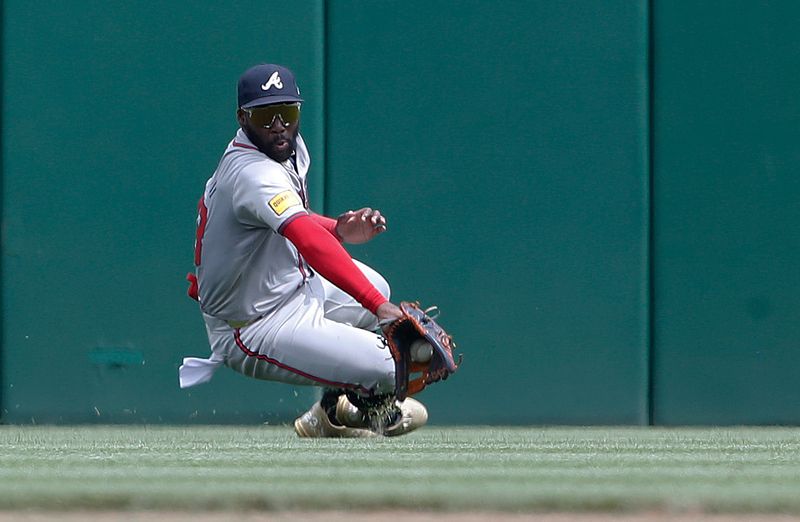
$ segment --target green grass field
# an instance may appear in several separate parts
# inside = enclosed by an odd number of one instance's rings
[[[301,440],[287,427],[38,427],[0,426],[0,510],[35,509],[95,509],[128,510],[161,509],[193,510],[392,509],[487,511],[624,511],[644,509],[800,513],[800,428],[675,429],[621,428],[458,428],[428,427],[404,438],[369,440]]]

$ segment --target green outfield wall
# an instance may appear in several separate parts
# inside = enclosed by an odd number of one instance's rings
[[[791,0],[706,2],[684,0],[400,1],[197,2],[189,9],[166,3],[72,1],[47,6],[14,0],[3,3],[2,196],[2,344],[0,354],[0,420],[9,423],[281,423],[290,421],[316,398],[314,389],[256,382],[223,369],[210,384],[180,391],[176,371],[183,355],[205,356],[209,350],[198,308],[186,295],[185,273],[192,269],[196,201],[235,128],[235,83],[242,70],[263,60],[284,63],[296,71],[304,99],[303,133],[312,151],[310,187],[314,209],[332,214],[364,206],[380,208],[390,220],[388,233],[350,252],[388,277],[396,300],[416,300],[442,308],[441,321],[455,336],[465,364],[452,379],[422,392],[433,422],[483,424],[800,424],[800,391],[792,379],[800,369],[800,276],[800,177],[800,41],[796,36],[800,4]]]
[[[618,1],[590,2],[502,2],[502,10],[481,1],[466,1],[443,13],[443,2],[407,1],[401,11],[392,2],[332,2],[328,18],[328,210],[335,213],[365,204],[378,205],[390,217],[389,233],[365,249],[353,252],[391,278],[396,297],[441,306],[443,323],[454,331],[465,358],[463,369],[451,382],[427,392],[435,418],[453,422],[642,423],[647,420],[647,232],[648,228],[647,97],[647,12],[643,2]]]
[[[252,15],[264,11],[264,1],[237,2],[235,9],[222,2],[194,2],[190,9],[174,2],[93,1],[71,0],[55,3],[4,2],[3,59],[3,355],[2,362],[3,418],[8,422],[276,422],[292,416],[309,402],[313,391],[247,380],[223,371],[212,385],[179,391],[176,372],[182,356],[208,354],[204,325],[195,304],[186,296],[185,274],[190,270],[197,201],[236,127],[236,79],[247,67],[268,57],[292,64],[305,87],[304,129],[319,169],[309,183],[320,191],[324,169],[323,108],[323,2],[272,3],[268,17]]]
[[[800,129],[800,43],[797,30],[800,19],[800,3],[789,0],[712,2],[672,1],[656,2],[654,13],[653,194],[654,254],[653,307],[653,421],[659,424],[795,424],[800,423],[800,388],[796,382],[800,371]]]

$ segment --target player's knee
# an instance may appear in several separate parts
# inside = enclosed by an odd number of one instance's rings
[[[367,387],[370,391],[370,395],[379,395],[391,393],[394,393],[395,389],[395,383],[394,372],[389,373],[381,373],[375,376],[377,377],[370,381]]]
[[[381,275],[376,272],[377,280],[372,283],[378,291],[388,300],[390,299],[391,291],[389,284]]]
[[[391,298],[391,292],[389,284],[382,275],[364,263],[356,262],[356,263],[375,288],[388,300]]]
[[[395,385],[395,368],[393,359],[389,356],[388,358],[384,357],[374,359],[366,357],[357,363],[356,372],[362,376],[360,381],[364,389],[370,390],[370,393],[384,394],[393,392]]]

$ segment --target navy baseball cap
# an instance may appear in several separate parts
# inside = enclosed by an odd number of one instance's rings
[[[293,74],[290,70],[280,65],[272,64],[261,64],[252,67],[242,74],[238,83],[238,107],[243,108],[250,108],[262,105],[281,103],[292,103],[303,102]]]

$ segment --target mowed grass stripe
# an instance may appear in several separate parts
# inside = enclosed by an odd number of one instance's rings
[[[800,431],[792,428],[683,430],[628,428],[522,428],[426,429],[405,438],[370,440],[300,440],[287,427],[102,427],[68,428],[6,426],[0,429],[0,508],[119,509],[333,509],[401,508],[457,510],[645,509],[665,507],[733,511],[800,512]]]
[[[104,478],[139,476],[172,478],[176,479],[207,475],[223,479],[228,477],[258,479],[268,475],[275,478],[290,479],[311,476],[343,476],[374,475],[377,467],[399,479],[406,477],[415,478],[421,474],[435,478],[479,473],[483,478],[516,478],[530,480],[574,480],[591,479],[616,480],[627,482],[638,479],[647,480],[741,481],[757,480],[771,483],[798,482],[798,465],[759,463],[717,463],[710,465],[702,463],[680,463],[638,462],[634,464],[620,462],[588,461],[584,464],[523,460],[513,463],[481,463],[477,469],[474,463],[452,462],[427,462],[421,461],[397,463],[377,459],[371,463],[326,463],[321,459],[318,463],[266,462],[258,465],[232,460],[205,465],[186,465],[177,461],[109,462],[60,462],[44,467],[32,461],[16,463],[4,462],[0,471],[0,480],[13,480],[22,476],[45,481],[48,477],[61,479],[76,478],[89,479],[93,477]]]

